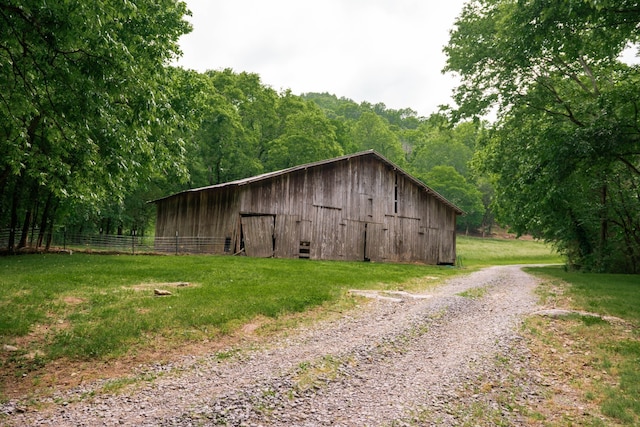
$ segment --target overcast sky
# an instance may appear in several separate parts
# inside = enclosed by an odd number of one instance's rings
[[[439,105],[451,103],[450,93],[455,84],[453,76],[440,73],[446,61],[442,49],[447,43],[454,20],[460,13],[465,0],[189,0],[185,0],[192,13],[193,32],[183,37],[180,43],[184,54],[177,65],[201,71],[231,68],[237,72],[245,71],[259,74],[263,83],[277,90],[291,89],[294,94],[310,92],[327,92],[359,102],[383,103],[390,109],[410,108],[425,116],[437,111]]]

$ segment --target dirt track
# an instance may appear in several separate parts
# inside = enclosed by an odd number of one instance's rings
[[[214,355],[204,358],[188,358],[177,364],[151,367],[146,374],[157,378],[116,394],[91,394],[99,385],[90,385],[54,397],[44,411],[19,410],[20,402],[9,402],[0,406],[0,411],[9,414],[0,420],[11,425],[61,425],[76,426],[113,425],[346,426],[459,425],[474,418],[474,411],[480,410],[508,425],[522,424],[519,413],[513,410],[513,402],[537,400],[537,387],[529,380],[527,351],[518,334],[521,318],[537,309],[533,291],[538,281],[515,266],[491,268],[453,279],[420,298],[397,294],[393,298],[377,299],[339,319],[320,323],[309,329],[253,350],[244,350],[224,359]],[[519,390],[505,401],[503,390]]]

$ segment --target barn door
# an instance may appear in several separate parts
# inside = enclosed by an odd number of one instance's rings
[[[339,209],[316,207],[316,213],[313,228],[313,236],[310,245],[310,258],[317,259],[327,260],[331,259],[335,260],[344,259],[344,240],[343,235],[344,231],[341,222],[342,213]]]
[[[364,235],[364,259],[368,261],[382,261],[385,256],[384,252],[385,242],[385,237],[382,224],[374,223],[366,223]]]
[[[260,215],[258,216],[241,216],[241,231],[243,239],[245,252],[247,256],[256,257],[272,257],[274,254],[274,237],[275,215]]]
[[[455,231],[442,230],[440,234],[438,264],[448,264],[452,265],[455,264],[456,253],[455,242],[456,244]]]

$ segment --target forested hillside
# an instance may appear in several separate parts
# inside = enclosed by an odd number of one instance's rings
[[[637,65],[624,64],[619,58],[626,45],[639,42],[640,7],[633,1],[574,0],[556,3],[483,0],[469,2],[452,28],[446,71],[460,75],[461,83],[454,94],[458,107],[420,117],[410,107],[396,111],[381,104],[360,103],[328,93],[293,94],[289,91],[278,92],[262,82],[259,75],[229,69],[198,72],[169,66],[179,54],[178,38],[190,30],[185,3],[172,0],[126,2],[116,7],[104,0],[95,3],[26,1],[0,3],[0,233],[9,233],[5,248],[11,253],[26,245],[45,246],[52,231],[63,228],[72,232],[145,233],[152,229],[155,207],[146,202],[188,188],[210,185],[372,148],[450,199],[467,213],[459,219],[460,231],[484,231],[494,223],[492,212],[514,230],[553,242],[567,255],[574,266],[601,271],[640,271],[640,78]],[[489,124],[481,120],[490,111],[497,112],[498,122]]]

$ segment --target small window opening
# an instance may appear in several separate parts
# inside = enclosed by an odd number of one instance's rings
[[[224,252],[226,253],[230,252],[231,246],[231,237],[227,237],[225,238],[224,247]]]
[[[299,258],[304,259],[309,259],[310,257],[310,242],[308,241],[300,241],[299,252]]]
[[[364,245],[363,249],[364,255],[364,261],[366,262],[370,262],[370,258],[366,255],[368,255],[367,244],[367,231],[368,225],[366,222],[364,225]]]
[[[398,176],[396,172],[395,176],[394,195],[394,214],[397,214],[398,212]]]

